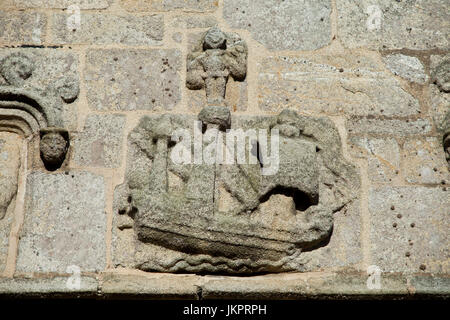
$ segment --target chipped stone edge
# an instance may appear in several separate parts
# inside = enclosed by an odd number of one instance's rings
[[[360,272],[332,272],[290,273],[245,277],[206,276],[183,274],[162,274],[158,273],[138,274],[122,274],[108,271],[98,274],[81,276],[81,288],[77,290],[72,290],[67,287],[69,276],[0,278],[0,299],[21,297],[46,298],[86,298],[105,299],[130,298],[198,300],[231,299],[256,299],[279,300],[307,299],[417,299],[429,297],[435,299],[450,299],[450,276],[445,274],[417,274],[385,273],[381,275],[381,289],[368,289],[367,284],[368,274]]]

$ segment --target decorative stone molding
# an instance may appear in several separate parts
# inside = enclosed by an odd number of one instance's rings
[[[6,84],[0,86],[0,130],[12,132],[28,137],[39,134],[41,158],[47,170],[54,170],[60,167],[68,150],[69,142],[69,136],[67,130],[63,128],[62,108],[64,102],[71,103],[77,98],[79,90],[77,80],[70,77],[58,79],[49,87],[42,89],[33,87],[27,83],[27,79],[31,77],[35,68],[34,62],[28,56],[21,53],[12,53],[0,62],[0,72]]]

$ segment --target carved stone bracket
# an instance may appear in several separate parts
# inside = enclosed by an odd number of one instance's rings
[[[79,90],[77,80],[67,77],[55,80],[52,85],[44,89],[33,87],[26,82],[33,74],[35,67],[34,62],[28,56],[21,53],[13,53],[3,59],[0,63],[0,73],[6,83],[5,85],[0,85],[0,130],[16,133],[26,137],[39,134],[41,158],[47,170],[54,170],[60,167],[64,160],[69,147],[69,136],[67,130],[63,128],[63,120],[62,115],[63,103],[71,103],[77,98]]]

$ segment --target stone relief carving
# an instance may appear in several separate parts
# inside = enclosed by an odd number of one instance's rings
[[[18,181],[18,176],[21,162],[16,160],[20,158],[20,147],[18,143],[15,143],[13,134],[4,132],[0,132],[0,208],[0,220],[4,218],[8,209],[16,194]]]
[[[446,94],[450,93],[450,56],[446,56],[434,69],[432,72],[432,79],[433,83],[437,86],[442,94]],[[442,141],[446,159],[449,165],[450,170],[450,110],[445,114],[444,120],[440,123],[437,123],[438,130],[441,131],[443,136]],[[447,106],[449,110],[450,108],[450,106]]]
[[[340,135],[329,119],[302,116],[291,110],[284,110],[277,116],[256,117],[246,116],[232,116],[223,101],[228,75],[245,79],[247,49],[237,35],[232,36],[214,28],[205,33],[199,50],[188,56],[187,86],[192,89],[205,88],[209,104],[196,117],[184,115],[145,116],[128,136],[128,158],[125,183],[117,187],[115,192],[116,224],[118,230],[133,229],[134,254],[132,266],[146,271],[223,273],[240,274],[264,272],[301,271],[304,263],[300,252],[313,250],[325,244],[333,232],[333,214],[344,209],[353,199],[359,187],[359,179],[354,167],[342,159]],[[195,162],[197,148],[215,150],[214,158],[223,150],[230,151],[230,145],[224,143],[221,134],[230,133],[229,128],[248,132],[257,129],[268,132],[267,141],[279,133],[279,167],[271,174],[263,174],[269,166],[267,158],[261,157],[260,140],[249,140],[245,145],[245,153],[255,161],[240,163],[234,157],[232,163]],[[199,146],[187,144],[188,158],[195,160],[179,163],[172,158],[173,153],[190,138],[185,136],[176,140],[171,135],[181,129],[188,129]]]
[[[42,160],[47,169],[53,170],[59,167],[65,159],[69,144],[68,132],[63,127],[62,104],[72,102],[77,98],[79,90],[77,80],[70,77],[56,79],[54,83],[48,87],[43,89],[33,87],[25,82],[32,75],[35,68],[34,63],[27,55],[20,53],[12,53],[0,62],[0,72],[5,84],[0,85],[0,126],[3,130],[17,133],[24,136],[28,136],[40,133],[40,150]]]
[[[49,170],[54,170],[60,167],[68,150],[69,142],[68,132],[64,128],[61,114],[63,101],[74,101],[78,94],[78,85],[76,79],[57,79],[54,84],[44,89],[36,88],[28,84],[27,80],[32,76],[35,69],[35,65],[32,59],[23,53],[12,53],[0,61],[0,131],[1,135],[0,140],[0,156],[2,164],[0,179],[0,220],[4,217],[6,210],[17,192],[17,182],[21,156],[17,144],[11,140],[14,134],[26,138],[36,136],[40,137],[40,155],[45,167]]]
[[[432,73],[432,79],[433,81],[438,87],[441,92],[450,92],[450,57],[447,57],[447,58],[440,62],[435,68]]]
[[[224,101],[227,82],[230,76],[238,81],[242,81],[246,78],[247,64],[247,57],[248,51],[247,46],[243,40],[235,33],[228,33],[222,32],[219,28],[215,27],[209,30],[204,34],[199,43],[187,57],[187,76],[186,83],[188,88],[194,90],[205,88],[208,105],[222,106],[225,102]]]

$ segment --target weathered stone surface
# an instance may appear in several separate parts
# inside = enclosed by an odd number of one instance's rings
[[[167,274],[161,275],[156,274],[148,275],[127,275],[111,273],[107,273],[103,275],[101,285],[101,294],[107,297],[114,296],[129,296],[138,295],[144,297],[148,297],[160,299],[198,299],[198,283],[201,283],[199,277],[186,275],[171,275]]]
[[[68,286],[69,277],[63,277],[61,276],[49,278],[0,278],[0,296],[20,296],[49,297],[64,296],[72,298],[82,296],[93,296],[97,295],[98,285],[97,279],[91,276],[80,275],[80,287],[76,288],[69,283]]]
[[[387,67],[392,73],[408,80],[416,83],[423,84],[428,81],[428,76],[425,72],[424,67],[421,62],[418,58],[401,54],[394,54],[383,57]]]
[[[334,214],[334,220],[333,231],[327,244],[315,250],[304,252],[302,255],[304,266],[304,271],[326,270],[332,268],[353,268],[358,269],[363,257],[362,252],[361,236],[362,228],[359,200],[358,199],[343,210]]]
[[[431,131],[432,125],[427,119],[420,118],[416,120],[381,119],[361,118],[357,117],[353,117],[347,120],[346,125],[349,133],[365,134],[377,134],[399,136],[420,135],[427,134]]]
[[[40,150],[41,158],[44,163],[45,167],[49,170],[53,171],[60,168],[65,159],[69,146],[69,140],[67,132],[51,129],[46,132],[42,132],[40,143]]]
[[[226,105],[225,98],[226,88],[228,80],[232,78],[236,81],[241,81],[245,80],[247,72],[247,59],[248,51],[246,43],[236,33],[224,33],[218,27],[213,27],[203,34],[202,38],[194,49],[187,57],[187,70],[186,85],[189,89],[194,90],[205,89],[207,104],[213,106],[222,106]]]
[[[208,12],[216,10],[218,6],[218,0],[152,0],[119,0],[122,7],[129,11],[137,12],[144,11],[169,11],[178,10],[190,12]]]
[[[247,110],[248,102],[247,95],[248,97],[248,84],[246,79],[237,81],[235,81],[233,77],[228,77],[228,80],[225,93],[225,103],[231,111],[243,111]],[[203,107],[207,105],[206,90],[187,90],[186,95],[188,108],[194,112],[199,112]],[[187,37],[189,52],[196,51],[198,50],[198,46],[202,39],[203,33],[190,33]]]
[[[40,155],[45,167],[49,170],[54,170],[60,167],[64,161],[68,149],[69,137],[68,133],[64,126],[64,104],[73,102],[77,98],[79,88],[75,70],[71,69],[76,63],[73,56],[48,51],[32,50],[28,51],[6,50],[0,52],[0,127],[7,131],[17,133],[26,137],[40,135]],[[48,63],[59,58],[55,66],[40,67],[37,63]],[[55,76],[52,80],[44,79],[47,75]],[[68,73],[62,73],[65,69]]]
[[[106,217],[105,210],[105,187],[103,178],[88,172],[71,172],[52,174],[36,172],[28,175],[24,223],[20,236],[16,271],[21,272],[66,272],[66,268],[71,265],[77,265],[82,272],[103,270],[106,264],[105,247]]]
[[[87,97],[91,108],[99,110],[168,110],[173,109],[180,99],[180,78],[179,73],[181,65],[181,53],[177,50],[170,49],[166,50],[130,50],[113,49],[109,50],[92,50],[88,51],[86,59],[85,79],[87,90]]]
[[[403,174],[407,182],[412,183],[433,184],[450,183],[450,173],[447,167],[447,163],[441,141],[440,141],[435,137],[426,137],[428,138],[406,140],[403,146],[402,158],[403,166]]]
[[[370,233],[372,263],[380,267],[383,272],[416,272],[449,273],[448,261],[450,241],[448,232],[449,228],[448,209],[450,205],[450,190],[439,187],[432,188],[422,187],[388,187],[372,188],[369,194],[369,207],[371,224]]]
[[[403,89],[398,81],[385,71],[382,63],[377,57],[361,55],[339,54],[327,55],[305,54],[300,57],[271,57],[263,60],[259,66],[258,85],[258,99],[259,107],[263,110],[275,111],[286,108],[294,108],[309,114],[330,114],[379,115],[391,116],[398,115],[404,116],[418,114],[420,110],[419,102],[409,93]]]
[[[450,277],[444,275],[442,276],[438,276],[431,274],[432,275],[415,276],[411,277],[410,284],[413,286],[416,293],[434,295],[447,295],[450,291]]]
[[[374,49],[400,49],[405,48],[419,50],[423,50],[437,48],[448,49],[450,36],[448,25],[450,18],[447,1],[439,0],[400,1],[378,0],[363,0],[359,1],[347,0],[336,0],[338,15],[338,35],[344,46],[351,48],[360,47],[368,47]]]
[[[37,12],[22,12],[0,11],[0,43],[17,43],[35,45],[40,45],[44,41],[46,33],[47,18],[44,14]]]
[[[18,135],[7,132],[0,132],[0,190],[1,190],[0,197],[0,220],[4,218],[10,206],[14,207],[14,201],[17,190],[19,172],[21,165],[21,140]]]
[[[52,43],[61,44],[111,44],[142,45],[161,45],[164,34],[163,16],[159,15],[146,15],[142,16],[126,15],[119,15],[88,13],[83,13],[80,17],[80,23],[77,27],[70,19],[72,13],[63,13],[65,14],[53,13],[52,38]]]
[[[73,161],[79,165],[84,166],[103,167],[114,168],[120,166],[122,150],[123,131],[126,119],[123,115],[88,115],[83,131],[75,137],[73,145]]]
[[[20,83],[10,83],[16,85],[24,85],[28,87],[35,87],[42,90],[42,95],[50,95],[48,91],[56,91],[55,84],[60,80],[68,78],[78,79],[78,75],[77,71],[78,67],[78,56],[73,53],[65,51],[51,49],[19,48],[21,49],[14,48],[16,49],[0,49],[0,61],[3,60],[9,56],[16,55],[24,56],[32,65],[31,69],[27,71],[27,75],[22,78]],[[0,85],[4,84],[8,81],[2,71],[3,78],[0,77]],[[25,79],[27,83],[23,83]]]
[[[271,50],[312,50],[320,48],[327,45],[331,40],[331,25],[330,21],[331,5],[331,1],[327,0],[287,0],[282,2],[274,0],[262,0],[257,2],[249,0],[226,0],[224,3],[224,18],[229,23],[232,28],[247,29],[252,33],[252,37]]]
[[[341,297],[345,296],[352,297],[376,296],[381,295],[408,295],[407,278],[400,275],[383,274],[381,278],[381,289],[369,289],[367,285],[368,274],[355,273],[316,273],[302,274],[294,273],[279,275],[267,275],[244,278],[230,277],[217,277],[209,276],[205,277],[205,282],[202,286],[202,297],[206,299],[228,299],[232,298],[255,299],[297,299],[307,297]]]
[[[13,0],[16,7],[23,8],[52,8],[63,9],[67,8],[71,6],[76,6],[80,9],[103,9],[107,8],[111,4],[113,0]]]
[[[204,157],[200,162],[176,163],[172,155],[180,145],[168,143],[172,133],[182,128],[192,131],[194,118],[184,116],[166,115],[143,118],[140,123],[129,135],[129,149],[126,183],[116,189],[116,212],[124,217],[115,217],[116,230],[113,234],[113,259],[117,265],[132,266],[134,253],[134,267],[147,271],[235,273],[270,272],[316,269],[326,265],[345,265],[357,263],[361,258],[359,239],[359,213],[357,208],[349,208],[359,187],[359,179],[353,166],[347,164],[341,155],[339,135],[329,119],[304,117],[291,110],[285,110],[276,117],[235,117],[231,119],[231,128],[247,130],[251,129],[280,130],[279,164],[273,173],[264,174],[272,164],[268,159],[241,164],[207,163]],[[205,119],[204,126],[220,126],[221,113],[217,113],[223,106],[208,106],[198,116]],[[352,234],[346,236],[343,229],[330,238],[334,216],[342,213],[338,223],[348,226],[352,225]],[[302,256],[301,251],[312,251],[328,244],[332,243],[331,247],[321,253]],[[200,136],[204,150],[211,147],[211,141]],[[332,262],[326,262],[336,255],[346,255],[348,260],[337,258]]]
[[[450,92],[444,90],[444,88],[449,85],[450,82],[448,78],[450,74],[448,67],[444,67],[450,65],[450,55],[445,56],[435,55],[430,56],[430,68],[432,76],[431,82],[429,88],[430,88],[431,104],[431,113],[435,124],[440,131],[445,130],[442,126],[446,115],[450,109]]]
[[[348,140],[350,147],[350,153],[354,156],[360,158],[368,158],[368,175],[371,182],[380,183],[388,183],[399,182],[400,177],[399,175],[401,163],[400,148],[398,142],[393,138],[371,138],[359,136],[351,136]]]
[[[185,15],[181,15],[175,17],[170,23],[169,25],[174,28],[181,29],[204,28],[210,28],[218,25],[217,19],[211,15],[191,15],[187,16]]]
[[[14,217],[14,213],[18,183],[19,170],[21,169],[21,157],[22,139],[17,135],[12,133],[0,131],[0,273],[2,272],[5,266],[7,257],[10,233],[11,229],[10,228]]]

